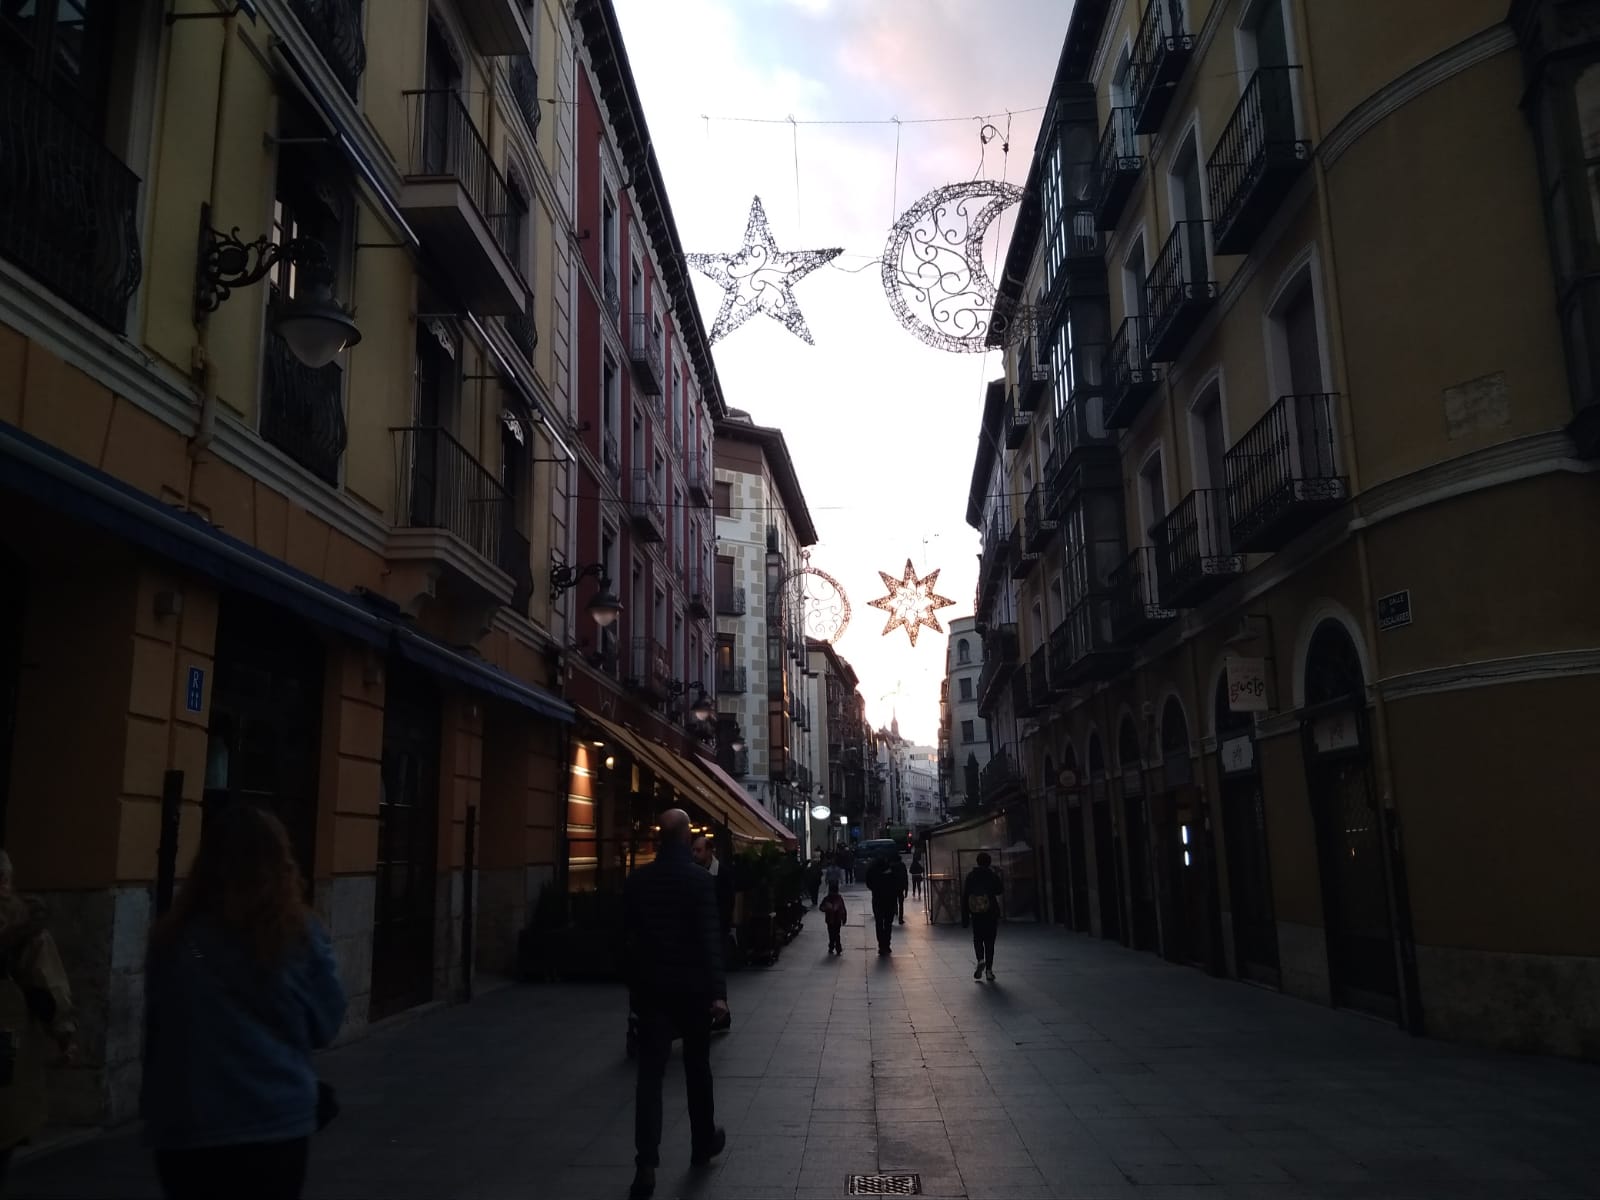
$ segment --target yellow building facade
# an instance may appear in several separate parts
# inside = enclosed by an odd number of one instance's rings
[[[548,581],[552,555],[567,539],[572,27],[560,0],[257,0],[253,3],[140,0],[73,13],[48,1],[6,27],[0,204],[0,827],[22,889],[46,897],[82,1012],[84,1062],[57,1081],[57,1119],[112,1122],[133,1115],[137,1096],[144,933],[197,845],[204,803],[250,800],[276,811],[288,826],[353,1000],[345,1037],[409,1006],[461,997],[477,972],[510,974],[531,907],[562,861],[560,796],[572,710],[557,694],[568,612]],[[352,318],[360,340],[330,354],[327,339],[349,340],[329,302]]]
[[[1055,918],[1088,932],[1444,1037],[1593,1058],[1600,1050],[1600,893],[1584,860],[1596,751],[1581,730],[1598,697],[1592,530],[1600,513],[1584,362],[1594,339],[1563,329],[1548,198],[1558,177],[1522,102],[1536,63],[1534,4],[1509,19],[1504,1],[1315,4],[1300,0],[1081,0],[1075,8],[1007,267],[994,342],[1008,345],[1004,395],[991,390],[968,518],[986,534],[979,614],[990,629],[985,704],[1018,778],[993,780],[992,802],[1026,796]]]

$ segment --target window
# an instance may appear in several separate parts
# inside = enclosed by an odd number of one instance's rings
[[[1168,513],[1161,451],[1158,447],[1145,461],[1139,472],[1140,513],[1145,534],[1152,545],[1159,545],[1155,530]]]
[[[720,517],[727,517],[732,516],[732,482],[719,480],[714,483],[714,515]]]
[[[607,433],[613,433],[617,427],[617,412],[619,405],[618,371],[615,363],[610,354],[606,353],[603,360],[602,421],[602,430]]]
[[[108,115],[113,60],[118,34],[118,0],[38,0],[0,5],[0,63],[29,75],[50,94],[51,98],[86,129],[103,134]]]
[[[970,677],[963,677],[958,681],[959,689],[959,698],[963,701],[971,701],[973,698],[973,685]]]
[[[1197,487],[1219,489],[1227,486],[1225,456],[1227,446],[1222,407],[1220,382],[1214,379],[1203,390],[1193,404],[1190,416],[1191,450],[1194,458]]]
[[[645,310],[643,272],[641,264],[638,260],[633,260],[630,279],[630,314],[643,314]]]
[[[1191,127],[1183,144],[1176,154],[1169,178],[1169,194],[1174,222],[1203,222],[1206,218],[1204,205],[1202,169],[1197,146],[1197,131]],[[1193,236],[1201,240],[1187,244],[1184,251],[1205,246],[1203,226],[1194,226],[1201,231]],[[1201,262],[1186,265],[1192,269],[1204,266]]]
[[[642,416],[636,407],[633,413],[631,426],[632,436],[632,447],[631,452],[632,464],[634,471],[643,471],[645,456],[645,441]]]
[[[513,173],[507,179],[507,210],[505,218],[506,242],[518,273],[526,278],[529,274],[527,259],[531,239],[528,235],[529,203],[520,179]]]
[[[658,643],[664,643],[666,639],[666,608],[665,595],[659,587],[652,591],[652,635]]]
[[[602,233],[601,244],[603,267],[614,269],[618,252],[617,219],[615,202],[609,190],[603,194],[602,211]]]
[[[1147,291],[1148,265],[1144,238],[1142,232],[1134,241],[1124,259],[1122,272],[1124,313],[1131,317],[1145,317],[1148,312],[1148,296]],[[1133,361],[1142,363],[1142,356],[1135,356]],[[1130,345],[1130,352],[1136,348]]]

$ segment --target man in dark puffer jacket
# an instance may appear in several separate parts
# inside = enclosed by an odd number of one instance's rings
[[[692,1164],[705,1165],[723,1149],[726,1135],[714,1123],[713,1085],[709,1060],[711,1017],[728,1013],[718,904],[713,878],[692,860],[690,817],[677,808],[661,815],[658,859],[630,875],[623,890],[629,997],[640,1022],[636,1100],[636,1176],[629,1196],[641,1200],[653,1194],[662,1128],[662,1082],[674,1037],[682,1039],[692,1141]]]

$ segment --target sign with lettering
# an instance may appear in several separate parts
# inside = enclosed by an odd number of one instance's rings
[[[1226,681],[1229,709],[1235,713],[1268,712],[1265,660],[1260,658],[1228,657],[1226,665]]]
[[[191,713],[199,713],[203,711],[205,671],[199,667],[189,667],[187,675],[186,697],[185,706],[187,711]]]
[[[1219,757],[1220,769],[1224,775],[1240,774],[1253,770],[1255,765],[1254,744],[1253,739],[1247,734],[1227,740],[1219,745]]]
[[[1399,591],[1380,597],[1377,602],[1378,627],[1380,631],[1390,630],[1410,625],[1412,621],[1412,615],[1410,594],[1408,589]]]
[[[1327,754],[1358,749],[1361,744],[1360,730],[1356,713],[1347,711],[1326,716],[1316,721],[1312,730],[1313,743],[1319,753]]]

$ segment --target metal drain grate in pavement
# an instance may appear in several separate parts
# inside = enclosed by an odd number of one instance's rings
[[[921,1195],[920,1175],[916,1174],[859,1174],[849,1176],[849,1195],[885,1196]]]

